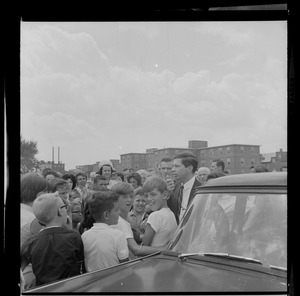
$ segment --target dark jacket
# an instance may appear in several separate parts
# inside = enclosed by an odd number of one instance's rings
[[[181,182],[176,182],[175,185],[175,187],[168,200],[167,201],[168,206],[175,215],[175,217],[178,225],[179,221],[179,216],[178,214],[179,210],[178,201]],[[187,207],[190,205],[193,199],[198,187],[202,185],[201,184],[196,178],[195,180],[191,190],[189,198]]]

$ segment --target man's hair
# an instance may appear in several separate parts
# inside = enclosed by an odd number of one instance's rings
[[[142,188],[145,193],[151,192],[152,190],[156,189],[161,193],[162,193],[168,190],[167,188],[167,184],[165,180],[163,178],[159,177],[151,177],[145,182]]]
[[[83,172],[79,172],[75,174],[76,180],[77,182],[78,177],[81,176],[85,177],[85,179],[87,179],[87,175]]]
[[[113,209],[114,205],[118,200],[118,195],[110,191],[96,191],[92,196],[88,204],[89,212],[96,222],[101,220],[102,216],[105,211],[109,211],[109,212]]]
[[[44,191],[46,192],[50,191],[51,187],[50,183],[44,178],[40,175],[36,173],[27,173],[21,176],[20,196],[21,202],[22,203],[27,204],[32,202],[36,199],[36,195],[40,192]]]
[[[112,192],[117,194],[118,196],[123,195],[130,194],[134,192],[134,189],[131,184],[125,182],[121,182],[112,186],[111,190]]]
[[[199,172],[200,169],[205,170],[207,173],[208,171],[208,175],[210,173],[210,169],[207,167],[200,167],[197,171]]]
[[[184,153],[180,153],[176,155],[175,155],[174,159],[180,159],[182,160],[182,164],[186,167],[190,166],[190,164],[193,168],[192,172],[195,173],[197,169],[198,165],[198,160],[196,156],[192,153],[188,152],[182,152]]]
[[[64,186],[68,187],[68,181],[64,179],[60,178],[55,178],[51,180],[50,179],[51,190],[52,192],[56,192],[58,187],[60,186]]]
[[[223,161],[220,159],[214,159],[211,163],[215,162],[218,167],[221,166],[222,167],[222,171],[224,171],[225,167],[225,165],[224,161]]]
[[[46,193],[48,194],[43,194],[37,197],[33,203],[32,209],[34,214],[38,220],[41,224],[46,225],[53,221],[57,214],[58,207],[59,205],[59,201],[62,200],[58,194],[54,193]]]
[[[138,173],[134,172],[132,173],[130,173],[127,179],[128,181],[129,182],[131,178],[135,179],[137,181],[137,185],[140,186],[141,186],[141,177]]]
[[[69,173],[65,174],[62,176],[62,179],[66,180],[71,179],[72,183],[73,183],[72,187],[72,191],[76,186],[76,179],[74,175],[72,174],[67,174]]]
[[[165,162],[171,162],[174,160],[168,157],[164,157],[166,158],[162,158],[160,161],[160,163]]]

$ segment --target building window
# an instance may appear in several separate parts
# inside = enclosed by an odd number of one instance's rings
[[[230,152],[230,147],[227,147],[227,154],[231,153]]]
[[[243,154],[244,152],[244,147],[242,145],[240,148],[240,153]]]
[[[245,164],[245,159],[243,158],[240,159],[240,164],[243,165]]]
[[[210,155],[214,155],[214,152],[212,148],[210,151]]]
[[[275,158],[272,158],[272,163],[275,163]]]
[[[218,148],[219,155],[220,154],[222,154],[222,148]]]
[[[251,147],[251,154],[254,154],[254,147]]]
[[[227,165],[231,165],[231,161],[230,158],[227,158]]]

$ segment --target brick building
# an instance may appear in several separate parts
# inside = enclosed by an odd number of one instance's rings
[[[280,151],[278,152],[272,153],[262,154],[262,159],[261,163],[266,166],[269,171],[280,171],[281,168],[285,166],[286,168],[287,166],[287,152],[280,149]]]
[[[159,149],[155,148],[147,149],[145,153],[130,153],[121,155],[121,165],[122,169],[126,167],[131,168],[135,170],[142,169],[156,168],[162,158],[168,157],[173,159],[176,154],[186,152],[190,152],[196,155],[199,163],[198,167],[203,166],[209,167],[213,159],[219,158],[224,161],[226,169],[232,174],[247,173],[251,165],[257,165],[261,163],[260,152],[260,146],[258,145],[232,144],[212,147],[208,147],[207,141],[199,141],[191,140],[188,144],[188,148],[167,148]]]
[[[140,169],[144,169],[147,167],[146,160],[146,153],[129,153],[125,154],[121,154],[120,157],[121,157],[120,170],[118,171],[122,171],[125,168],[131,168],[135,171],[139,170]]]
[[[42,160],[39,163],[39,170],[42,172],[45,168],[49,168],[55,171],[60,172],[60,173],[65,174],[65,164],[61,162],[56,163],[53,161],[48,161],[46,162]]]
[[[224,161],[225,165],[225,169],[229,171],[232,174],[249,173],[249,168],[253,165],[258,165],[261,163],[260,156],[260,146],[258,145],[232,144],[227,145],[217,146],[212,147],[202,148],[197,150],[198,154],[197,155],[199,162],[199,167],[203,166],[210,167],[212,160],[218,158]]]

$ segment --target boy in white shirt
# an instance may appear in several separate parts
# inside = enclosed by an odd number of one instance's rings
[[[131,184],[125,182],[121,182],[114,185],[110,190],[118,196],[118,205],[120,214],[119,219],[117,224],[110,227],[112,229],[116,229],[120,230],[124,233],[126,238],[129,251],[129,259],[135,259],[135,256],[143,256],[151,254],[160,251],[165,250],[165,248],[155,248],[148,246],[139,245],[135,240],[133,234],[130,223],[127,221],[129,211],[132,206],[132,198],[134,190]]]
[[[153,212],[149,216],[147,221],[146,230],[143,239],[143,243],[145,246],[160,247],[165,247],[171,240],[177,227],[176,219],[174,213],[170,209],[167,204],[167,200],[169,196],[169,192],[167,188],[167,183],[163,178],[157,177],[152,177],[145,182],[143,186],[143,190],[148,198],[148,204],[150,208]]]
[[[95,221],[92,228],[86,231],[82,235],[82,239],[84,247],[84,256],[86,271],[88,272],[113,266],[129,260],[129,253],[126,239],[124,233],[117,229],[112,229],[109,225],[114,225],[118,223],[119,216],[118,201],[118,196],[109,191],[99,191],[94,193],[89,204],[89,210],[91,215]]]

